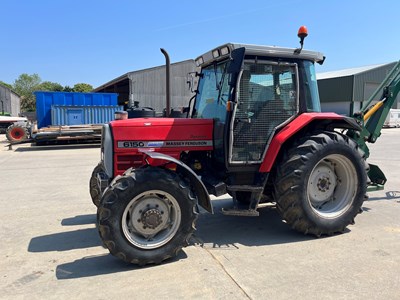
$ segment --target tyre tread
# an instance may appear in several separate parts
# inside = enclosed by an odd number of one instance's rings
[[[116,256],[126,262],[143,266],[149,264],[159,264],[164,261],[178,255],[182,248],[187,245],[188,241],[195,230],[195,226],[198,216],[197,199],[192,190],[189,182],[176,173],[164,169],[152,167],[148,167],[129,171],[125,175],[114,181],[104,195],[104,200],[99,207],[98,219],[100,236],[106,246],[112,255]],[[189,201],[188,202],[191,207],[190,226],[182,227],[183,231],[181,233],[185,236],[182,243],[177,243],[170,249],[154,256],[148,255],[133,255],[131,249],[126,249],[115,242],[115,233],[111,228],[114,222],[106,215],[111,215],[113,211],[113,205],[122,197],[132,189],[135,184],[145,182],[151,180],[156,180],[161,181],[169,185],[173,185],[181,190]],[[146,252],[146,250],[141,250],[132,246],[130,247],[136,248],[135,253],[142,252]],[[112,197],[112,201],[108,200]],[[110,213],[106,213],[107,209]]]
[[[343,232],[348,225],[354,223],[354,218],[359,212],[359,208],[355,209],[355,214],[344,219],[342,225],[335,228],[321,228],[310,219],[304,209],[302,201],[305,201],[300,193],[306,183],[304,181],[304,174],[307,170],[307,163],[317,152],[322,150],[326,145],[335,144],[345,145],[350,148],[355,149],[355,153],[359,155],[363,162],[365,171],[368,165],[365,161],[365,155],[352,139],[337,132],[321,131],[312,134],[301,139],[289,149],[284,154],[281,161],[283,163],[277,165],[275,184],[275,194],[277,205],[277,209],[284,221],[295,230],[307,234],[314,235],[318,237],[322,235],[332,235],[339,232]],[[363,199],[367,198],[366,194]]]

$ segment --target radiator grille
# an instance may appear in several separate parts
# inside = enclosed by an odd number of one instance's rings
[[[128,169],[132,167],[135,168],[137,168],[143,165],[143,155],[117,155],[117,164],[116,162],[118,172],[123,172]]]

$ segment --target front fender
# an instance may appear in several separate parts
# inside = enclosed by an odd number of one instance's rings
[[[146,155],[145,161],[148,165],[152,165],[153,162],[146,159],[148,156],[154,161],[168,161],[174,163],[180,167],[179,170],[185,177],[189,179],[195,190],[198,200],[198,204],[202,207],[208,212],[213,213],[213,206],[212,208],[210,197],[206,188],[203,182],[199,178],[197,174],[188,166],[182,162],[168,155],[160,153],[148,151],[139,151]]]

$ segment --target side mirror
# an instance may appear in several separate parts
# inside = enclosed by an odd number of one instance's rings
[[[193,72],[189,73],[188,72],[186,83],[188,84],[188,88],[192,93],[194,92],[193,89],[194,81]]]
[[[197,82],[196,77],[203,77],[203,74],[196,72],[189,72],[187,76],[187,80],[186,82],[188,85],[189,90],[193,93],[196,93]]]

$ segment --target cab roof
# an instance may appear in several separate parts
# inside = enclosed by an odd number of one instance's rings
[[[208,64],[213,61],[217,60],[221,60],[229,56],[233,50],[241,48],[245,48],[245,54],[265,57],[272,57],[289,58],[309,60],[314,62],[321,63],[321,65],[325,58],[322,53],[308,50],[303,50],[299,53],[295,53],[296,48],[287,48],[274,46],[254,45],[250,44],[232,43],[228,43],[220,46],[211,50],[196,58],[196,64],[199,66],[203,66]],[[216,56],[218,52],[221,55]]]

